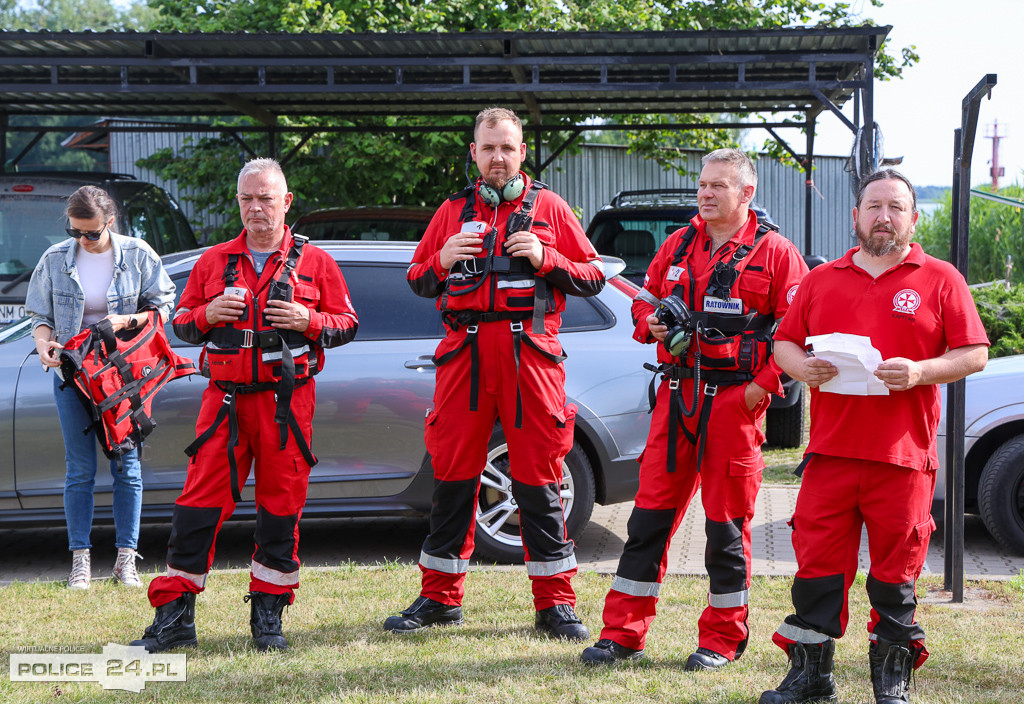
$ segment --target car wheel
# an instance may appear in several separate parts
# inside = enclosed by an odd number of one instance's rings
[[[768,446],[780,448],[796,448],[802,445],[805,415],[804,399],[803,395],[804,389],[803,384],[799,384],[793,389],[800,395],[795,403],[786,407],[773,409],[769,408],[766,415],[766,442]]]
[[[519,512],[512,495],[507,446],[503,435],[499,430],[492,439],[482,477],[477,506],[475,534],[475,555],[479,559],[504,563],[523,563],[524,557],[520,527]],[[576,538],[589,522],[595,502],[595,486],[593,472],[589,461],[578,444],[574,443],[572,448],[563,461],[563,475],[560,492],[569,538]]]
[[[986,528],[996,541],[1009,550],[1018,554],[1024,554],[1024,434],[1011,439],[998,448],[986,464],[979,481],[979,509]]]

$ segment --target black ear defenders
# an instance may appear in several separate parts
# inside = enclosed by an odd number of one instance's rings
[[[478,192],[481,199],[490,207],[495,208],[502,202],[513,201],[523,194],[525,187],[525,183],[521,173],[518,173],[512,178],[499,190],[487,184],[481,180],[478,185]]]
[[[663,342],[665,348],[672,356],[677,357],[685,353],[691,343],[693,329],[691,323],[691,314],[685,303],[675,295],[669,295],[662,299],[653,314],[663,324],[669,328],[667,335]]]

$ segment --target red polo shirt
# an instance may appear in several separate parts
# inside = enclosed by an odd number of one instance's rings
[[[917,243],[912,243],[909,257],[876,279],[853,263],[854,247],[839,260],[816,267],[805,277],[774,338],[805,346],[806,336],[837,332],[869,336],[884,360],[899,356],[918,361],[942,356],[948,349],[989,342],[965,280],[952,265],[925,254]],[[906,391],[892,391],[886,396],[858,396],[824,393],[812,388],[810,442],[806,452],[885,462],[920,470],[934,469],[938,464],[935,440],[940,414],[940,390],[938,385],[921,385]]]

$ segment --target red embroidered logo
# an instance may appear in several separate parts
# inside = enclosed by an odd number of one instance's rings
[[[913,315],[921,304],[921,298],[919,294],[912,289],[903,289],[896,294],[893,299],[894,311]]]

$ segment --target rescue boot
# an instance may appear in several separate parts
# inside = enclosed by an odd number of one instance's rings
[[[156,608],[154,622],[146,628],[142,638],[131,642],[131,646],[144,646],[149,653],[158,653],[178,647],[197,647],[197,638],[194,620],[196,593],[184,593],[175,600]]]
[[[559,604],[536,612],[535,625],[536,629],[553,637],[566,640],[581,641],[587,640],[590,636],[589,631],[576,614],[572,606],[568,604]]]
[[[288,646],[287,642],[282,633],[282,615],[284,607],[290,603],[290,597],[289,593],[273,594],[253,591],[244,596],[244,601],[250,603],[251,611],[250,625],[253,641],[257,650],[265,652],[273,650],[280,651],[286,650]]]
[[[832,673],[835,642],[832,638],[821,644],[792,643],[789,648],[790,670],[777,688],[763,693],[759,700],[759,704],[791,704],[815,702],[837,702],[835,682]]]
[[[447,605],[420,595],[409,607],[401,612],[399,616],[392,616],[386,619],[383,625],[384,630],[394,633],[403,634],[414,632],[435,625],[463,625],[463,615],[461,605]]]
[[[871,677],[876,704],[898,704],[902,702],[909,702],[909,694],[910,682],[916,660],[921,651],[907,642],[893,642],[879,638],[869,643],[869,661]]]
[[[585,649],[581,655],[581,660],[584,664],[593,666],[600,665],[609,665],[622,660],[641,660],[644,656],[644,650],[628,648],[609,639],[601,639],[592,646]]]
[[[685,671],[712,671],[719,670],[729,665],[732,661],[723,655],[706,648],[698,647],[696,651],[689,656],[684,667]]]

